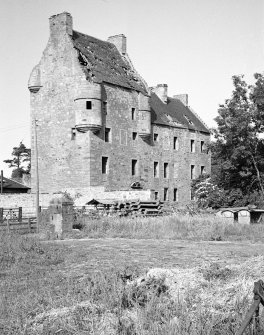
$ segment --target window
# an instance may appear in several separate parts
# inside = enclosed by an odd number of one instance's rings
[[[107,114],[107,102],[105,101],[103,101],[103,111],[106,116]]]
[[[195,166],[193,165],[191,165],[191,179],[194,179],[194,174]]]
[[[178,150],[179,148],[178,138],[176,137],[174,137],[173,142],[173,148],[174,150]]]
[[[137,174],[137,162],[138,164],[137,160],[134,160],[133,158],[132,163],[132,176],[136,176]]]
[[[168,163],[164,163],[164,178],[168,178],[169,173],[168,172],[169,168],[168,170],[169,164]]]
[[[158,162],[154,162],[154,177],[158,178],[159,176],[159,163]]]
[[[173,201],[178,202],[178,189],[176,188],[174,188],[173,193]]]
[[[164,201],[168,201],[168,188],[164,188]]]
[[[86,101],[86,109],[91,110],[92,108],[92,101]]]
[[[131,111],[131,119],[134,120],[135,120],[135,108],[132,108]]]
[[[108,157],[102,157],[102,174],[107,174],[108,172]]]
[[[205,166],[201,166],[201,174],[202,176],[205,172]]]
[[[137,132],[132,132],[132,139],[134,142],[137,138]]]
[[[155,191],[154,194],[154,199],[157,200],[159,199],[159,192]]]
[[[203,152],[205,148],[204,141],[201,141],[201,152]]]
[[[111,129],[109,128],[105,128],[105,142],[110,142],[111,140]]]
[[[191,140],[191,152],[194,153],[195,151],[195,141],[193,140]]]
[[[159,137],[157,133],[154,133],[153,135],[153,139],[154,143],[155,143],[159,141]]]

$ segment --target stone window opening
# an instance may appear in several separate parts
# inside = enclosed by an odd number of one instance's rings
[[[159,198],[159,193],[160,192],[156,191],[154,193],[154,200],[158,200]]]
[[[168,188],[164,188],[164,201],[168,201]]]
[[[176,188],[174,188],[173,193],[173,200],[174,202],[178,202],[178,189]]]
[[[168,163],[164,163],[164,178],[166,178],[167,179],[169,175],[169,164]]]
[[[131,111],[131,119],[134,120],[135,120],[135,108],[132,108]]]
[[[193,140],[191,140],[191,153],[194,153],[195,151],[195,141]]]
[[[201,166],[201,173],[199,174],[204,175],[205,173],[205,166]]]
[[[103,155],[102,160],[102,174],[108,174],[108,157],[104,157]]]
[[[204,152],[205,147],[204,142],[205,141],[201,141],[201,153]]]
[[[105,142],[109,143],[110,141],[111,143],[111,129],[109,128],[105,128],[105,132],[104,137]]]
[[[137,132],[132,132],[132,139],[133,141],[137,140]]]
[[[159,137],[158,133],[154,133],[153,135],[153,139],[154,143],[157,143],[159,141]]]
[[[173,148],[174,150],[178,150],[179,148],[179,146],[178,137],[174,137],[173,142]]]
[[[92,101],[86,101],[86,108],[87,110],[91,110],[92,108]]]
[[[195,176],[194,177],[195,166],[193,165],[191,165],[191,179],[193,180]]]
[[[138,164],[138,161],[134,159],[132,159],[132,176],[136,176],[138,173],[138,166],[137,168]]]
[[[158,162],[154,162],[154,177],[157,178],[159,177],[159,163]]]

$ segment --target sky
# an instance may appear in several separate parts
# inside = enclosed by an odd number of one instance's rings
[[[127,38],[127,51],[136,69],[149,85],[167,84],[169,96],[185,93],[189,94],[189,104],[210,128],[216,125],[213,120],[217,115],[218,106],[232,95],[232,76],[244,74],[247,82],[254,83],[253,74],[257,72],[264,73],[264,0],[93,0],[0,0],[0,20],[2,27],[0,50],[0,170],[4,170],[4,176],[9,177],[12,171],[3,160],[11,157],[12,148],[19,145],[21,141],[30,148],[30,107],[27,83],[32,68],[39,62],[49,36],[49,16],[66,11],[72,14],[73,20],[73,29],[106,41],[109,36],[123,33]]]

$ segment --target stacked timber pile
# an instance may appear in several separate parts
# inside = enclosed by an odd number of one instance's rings
[[[134,216],[159,216],[163,214],[163,203],[159,201],[145,201],[133,200],[129,201],[107,200],[99,200],[93,199],[87,203],[88,207],[92,205],[95,210],[101,215],[114,215],[125,216],[129,215]]]

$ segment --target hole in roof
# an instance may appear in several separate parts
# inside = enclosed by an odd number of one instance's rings
[[[193,123],[191,119],[186,115],[184,114],[185,119],[189,122],[188,123],[192,125]]]

